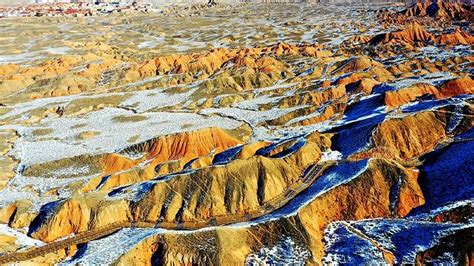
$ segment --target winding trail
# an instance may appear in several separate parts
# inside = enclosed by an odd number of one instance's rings
[[[208,221],[186,222],[181,223],[159,222],[160,223],[143,221],[138,222],[124,221],[115,222],[102,227],[79,233],[74,236],[47,244],[42,246],[31,248],[25,251],[9,253],[0,256],[0,264],[4,264],[28,260],[61,250],[71,246],[86,243],[112,234],[124,228],[158,228],[180,230],[195,230],[213,226],[221,226],[244,222],[272,212],[284,206],[294,197],[311,185],[324,171],[334,164],[333,160],[318,164],[311,165],[304,175],[300,178],[300,182],[294,184],[286,189],[283,193],[268,201],[258,209],[249,213],[245,213],[243,216],[231,218],[226,215],[214,217]]]

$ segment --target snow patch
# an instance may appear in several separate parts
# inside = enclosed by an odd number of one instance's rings
[[[338,151],[329,150],[322,153],[320,161],[322,162],[327,161],[337,161],[342,159],[343,155]]]
[[[41,246],[45,245],[45,243],[39,240],[34,239],[29,237],[25,234],[18,231],[12,228],[5,224],[0,224],[0,234],[11,236],[16,238],[16,244],[20,246],[30,247],[35,246]]]
[[[260,265],[304,265],[311,255],[309,251],[304,247],[296,244],[290,237],[286,237],[285,239],[276,245],[271,247],[263,247],[259,250],[254,253],[249,254],[246,259],[245,265],[249,266]]]

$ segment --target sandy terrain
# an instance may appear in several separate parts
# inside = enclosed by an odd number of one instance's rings
[[[472,263],[473,139],[474,46],[473,10],[466,5],[437,2],[410,6],[386,3],[336,3],[183,5],[166,7],[158,12],[123,14],[94,17],[37,17],[0,19],[0,243],[0,263],[27,261],[34,263],[153,265],[158,264],[234,265],[344,263],[352,264],[389,263]]]

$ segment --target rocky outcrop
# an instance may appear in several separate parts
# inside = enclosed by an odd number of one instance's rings
[[[405,87],[397,90],[389,91],[385,94],[385,103],[388,108],[395,108],[408,103],[415,101],[419,97],[426,95],[435,95],[439,92],[436,87],[432,85],[423,83],[420,83]]]
[[[440,1],[442,0],[438,0],[434,1],[430,1],[426,2],[422,1],[418,2],[403,10],[398,12],[386,10],[379,12],[378,17],[381,22],[388,24],[396,23],[401,24],[416,20],[426,20],[426,23],[444,23],[448,22],[471,21],[474,17],[474,11],[470,5],[466,3]]]
[[[462,45],[472,45],[474,42],[474,35],[457,28],[452,31],[436,33],[432,33],[426,30],[425,26],[417,22],[412,22],[402,27],[402,29],[380,34],[373,36],[355,36],[343,42],[343,47],[374,46],[395,46],[400,45],[408,49],[414,49],[415,47],[419,47],[431,45],[443,45],[447,46]]]
[[[104,190],[109,190],[113,188],[154,178],[158,176],[180,171],[184,169],[186,165],[190,163],[190,169],[206,166],[211,162],[214,155],[227,149],[242,143],[241,141],[233,137],[220,128],[211,128],[195,132],[187,132],[179,134],[157,138],[130,147],[123,150],[117,154],[105,154],[100,160],[103,175],[101,175],[89,181],[88,185],[83,188],[84,191],[89,191],[97,189]],[[138,158],[132,159],[129,157],[134,157],[138,154]]]
[[[424,203],[423,196],[416,180],[416,173],[411,172],[394,163],[381,160],[369,161],[368,168],[360,173],[352,180],[333,189],[317,198],[312,203],[299,210],[298,217],[302,222],[307,234],[311,236],[309,246],[316,260],[321,260],[323,253],[323,233],[324,229],[330,222],[340,220],[358,220],[378,217],[403,216],[407,214],[410,210]],[[390,192],[399,181],[402,184],[395,199],[390,197]],[[323,208],[327,204],[331,204],[332,207],[330,212]],[[362,203],[357,195],[365,194],[365,198]],[[378,187],[378,190],[373,189],[374,185]],[[313,217],[317,217],[315,221]]]
[[[424,112],[398,119],[392,119],[382,122],[377,128],[373,136],[373,140],[374,146],[383,149],[397,158],[401,158],[405,160],[421,155],[432,150],[441,141],[446,138],[445,127],[445,122],[437,118],[435,113],[431,112]]]
[[[386,92],[385,97],[385,103],[389,109],[400,107],[405,104],[416,101],[425,97],[430,97],[438,99],[443,99],[451,97],[473,93],[474,81],[468,76],[467,76],[445,81],[436,87],[430,84],[423,83],[419,83],[406,87]]]
[[[177,234],[166,232],[145,239],[118,260],[120,264],[125,264],[137,255],[143,263],[156,262],[171,264],[176,263],[202,263],[210,261],[217,261],[221,263],[241,264],[248,259],[248,254],[259,250],[267,245],[274,246],[287,237],[297,245],[308,246],[311,255],[307,258],[309,263],[314,263],[322,260],[323,248],[323,230],[331,221],[349,219],[364,219],[382,216],[395,216],[404,215],[413,208],[423,203],[423,197],[416,181],[416,172],[404,170],[402,166],[392,162],[381,160],[375,160],[367,163],[367,168],[362,167],[360,172],[354,172],[352,177],[344,175],[352,172],[344,168],[356,167],[349,164],[333,167],[324,175],[320,177],[321,181],[334,175],[349,179],[338,186],[332,187],[326,192],[309,201],[299,209],[295,206],[296,214],[245,227],[221,227],[203,231],[189,232],[185,234]],[[401,198],[391,198],[390,193],[398,182],[402,182],[398,192]],[[294,203],[290,201],[288,207],[283,207],[283,213],[306,196],[297,195]],[[319,183],[322,187],[316,183],[309,190],[322,192],[323,183]],[[363,202],[357,199],[359,192],[367,196]],[[324,206],[330,202],[335,208],[328,210]],[[379,186],[378,190],[369,189],[375,185]],[[271,242],[262,243],[260,239],[267,239]],[[275,239],[275,235],[283,236]]]
[[[459,29],[457,29],[452,33],[447,33],[439,35],[436,38],[436,43],[437,43],[445,45],[472,45],[474,42],[474,36],[470,34]]]
[[[441,98],[446,98],[464,94],[473,94],[474,92],[474,81],[471,77],[467,76],[465,77],[459,78],[448,81],[444,83],[440,86],[438,90],[439,90],[438,97]]]
[[[399,13],[406,16],[415,16],[420,17],[427,16],[441,20],[472,20],[474,14],[472,8],[468,5],[460,3],[456,3],[440,1],[435,1],[431,2],[417,3],[410,7],[404,10]]]
[[[237,159],[222,166],[207,167],[188,174],[182,173],[171,178],[161,177],[164,181],[146,183],[111,192],[112,198],[120,198],[120,194],[128,194],[135,190],[141,194],[134,200],[130,201],[128,206],[123,200],[101,201],[102,192],[92,192],[87,196],[62,202],[58,202],[53,215],[43,220],[41,212],[34,222],[36,229],[30,233],[36,237],[45,241],[50,241],[60,237],[98,227],[105,224],[123,220],[172,223],[182,222],[192,227],[198,227],[202,224],[208,224],[211,219],[215,219],[220,223],[241,219],[246,215],[258,215],[265,205],[278,199],[284,200],[285,191],[292,187],[302,185],[300,177],[305,169],[311,164],[318,161],[323,150],[327,148],[328,140],[323,137],[307,141],[302,147],[291,145],[279,152],[267,153],[256,151],[260,156],[256,155],[246,159]],[[154,142],[140,146],[158,161],[164,159],[155,155],[166,156],[166,143],[173,145],[178,143],[175,137],[166,137]],[[191,138],[179,144],[185,151],[187,141],[195,152],[199,152],[199,144],[190,142]],[[106,180],[101,185],[101,189],[108,190],[112,187],[125,184],[120,184]],[[65,223],[70,224],[61,231],[56,230],[54,235],[47,233],[54,227]],[[173,160],[178,159],[179,149],[173,149],[167,160]],[[115,160],[109,167],[127,167]],[[205,135],[193,134],[185,136],[199,136],[198,141]],[[209,145],[205,147],[205,154],[209,153],[208,147],[216,150]],[[209,138],[209,140],[216,140],[219,138]],[[83,214],[79,215],[72,215],[78,212]],[[133,219],[129,216],[133,212]],[[222,134],[221,130],[215,132]]]
[[[19,63],[0,66],[0,128],[0,203],[0,253],[0,264],[24,259],[30,263],[182,265],[193,264],[232,265],[275,264],[289,265],[340,264],[466,263],[469,250],[460,246],[466,240],[457,234],[471,228],[472,212],[473,104],[472,56],[469,46],[473,41],[459,4],[418,4],[378,25],[376,14],[362,5],[355,8],[337,5],[252,5],[211,7],[171,8],[170,13],[142,16],[102,16],[99,24],[94,20],[51,18],[24,21],[24,26],[9,18],[0,32],[20,28],[22,37],[1,36],[5,44],[18,39],[35,42],[31,49],[43,49],[30,63],[13,55],[21,54],[23,47],[6,48]],[[88,29],[60,28],[67,38],[44,39],[57,33],[48,26],[72,23],[90,22]],[[64,46],[65,55],[44,50],[46,46]],[[43,248],[31,247],[39,240],[45,241]],[[107,33],[97,37],[91,29]],[[84,41],[82,30],[92,34]],[[193,23],[193,32],[189,32],[188,23]]]
[[[126,81],[133,81],[156,75],[165,74],[179,74],[184,77],[201,80],[205,79],[214,74],[223,67],[231,66],[234,68],[242,68],[246,71],[239,74],[243,76],[238,78],[231,75],[238,85],[244,88],[249,88],[248,84],[255,86],[260,82],[250,81],[256,78],[260,80],[259,75],[269,75],[271,79],[274,75],[280,79],[291,74],[291,69],[286,65],[284,61],[280,61],[278,57],[295,55],[319,58],[331,56],[331,52],[324,50],[318,45],[295,45],[280,43],[281,44],[265,47],[260,47],[241,49],[228,49],[224,48],[216,49],[206,52],[190,54],[165,56],[146,61],[132,67],[125,75]],[[178,77],[177,83],[190,82]]]
[[[414,23],[402,30],[378,35],[372,38],[369,42],[373,45],[382,44],[396,44],[398,43],[410,45],[414,45],[418,43],[429,43],[429,42],[433,43],[434,39],[433,35],[426,31],[420,24]]]

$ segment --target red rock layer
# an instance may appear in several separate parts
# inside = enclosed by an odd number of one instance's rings
[[[386,44],[422,45],[432,44],[449,45],[469,45],[474,44],[474,37],[470,34],[459,29],[456,29],[454,33],[450,33],[435,35],[430,33],[422,26],[418,23],[415,22],[406,27],[402,30],[381,34],[375,36],[368,42],[373,45]]]

